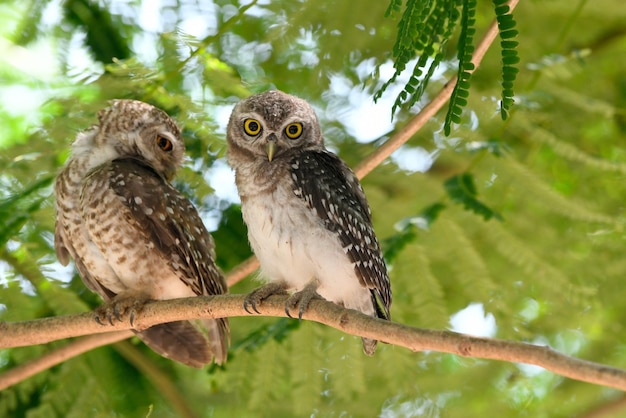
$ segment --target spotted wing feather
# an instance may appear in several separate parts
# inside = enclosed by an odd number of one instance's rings
[[[178,271],[181,278],[197,295],[205,295],[222,294],[227,292],[227,286],[220,272],[213,262],[215,258],[213,241],[192,203],[182,194],[163,180],[149,167],[134,159],[119,159],[112,162],[107,168],[110,187],[122,200],[129,209],[130,221],[136,225],[138,230],[150,242],[155,243],[155,251],[159,252],[163,258],[168,259],[173,268]],[[124,183],[115,180],[124,177]]]
[[[389,309],[391,302],[391,290],[386,266],[372,225],[371,214],[362,188],[357,178],[347,165],[335,155],[327,151],[309,150],[300,153],[291,159],[291,174],[294,184],[294,193],[306,202],[307,206],[315,211],[327,229],[337,234],[346,253],[353,264],[361,285],[370,289],[374,306],[378,317],[389,319]]]
[[[220,271],[214,263],[215,256],[213,239],[204,226],[199,214],[188,199],[163,179],[150,167],[135,159],[118,159],[98,168],[96,173],[90,174],[85,181],[87,185],[95,175],[105,183],[100,186],[108,188],[122,201],[120,218],[131,226],[138,240],[154,244],[153,251],[159,255],[188,287],[197,295],[214,295],[227,293],[227,285]],[[209,333],[209,338],[218,363],[225,361],[227,354],[227,342],[229,338],[229,326],[226,318],[203,321]],[[165,330],[167,335],[178,333],[184,337],[182,330],[175,331],[171,329]],[[161,340],[162,335],[154,331],[154,340]],[[89,202],[84,202],[82,206],[89,205]]]

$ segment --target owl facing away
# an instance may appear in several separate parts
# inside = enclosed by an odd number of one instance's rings
[[[57,215],[56,219],[55,246],[58,258],[66,266],[72,257],[86,286],[104,298],[105,304],[96,311],[96,320],[111,322],[129,313],[131,319],[145,301],[228,293],[225,280],[215,264],[214,243],[194,206],[169,183],[183,161],[185,148],[179,128],[166,113],[146,103],[132,100],[114,100],[109,107],[98,112],[99,123],[78,135],[72,146],[71,156],[55,183]],[[203,320],[209,338],[188,320],[157,325],[137,332],[139,338],[160,355],[194,367],[199,367],[212,361],[221,364],[226,360],[229,332],[227,319]]]
[[[306,101],[279,91],[270,91],[247,98],[236,105],[230,118],[227,131],[228,161],[235,171],[236,183],[241,200],[243,218],[248,228],[248,235],[251,246],[260,261],[262,272],[270,282],[246,296],[244,308],[257,311],[257,305],[272,294],[293,292],[286,304],[287,315],[297,307],[300,318],[312,299],[321,297],[347,308],[354,309],[375,317],[390,319],[391,291],[387,269],[374,231],[369,207],[364,193],[356,176],[340,158],[325,149],[320,126],[315,112]],[[377,341],[363,338],[363,347],[366,354],[373,355]]]

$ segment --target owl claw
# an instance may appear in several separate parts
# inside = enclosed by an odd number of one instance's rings
[[[262,303],[262,301],[273,295],[280,294],[286,294],[284,282],[272,282],[254,290],[245,297],[243,306],[245,311],[251,314],[255,313],[257,314],[261,314],[257,307]],[[248,308],[251,307],[252,311]]]
[[[103,326],[106,325],[105,322],[104,322],[101,320],[99,315],[97,313],[95,316],[94,314],[94,319],[98,324]]]
[[[285,305],[285,311],[288,317],[293,318],[290,311],[298,306],[298,319],[302,319],[303,314],[306,312],[310,303],[313,299],[324,299],[316,292],[317,286],[316,284],[314,285],[308,285],[301,291],[295,293],[289,297]]]
[[[114,298],[103,305],[96,309],[95,316],[95,321],[101,325],[114,325],[115,322],[123,322],[127,316],[131,326],[134,326],[134,322],[137,314],[147,300],[145,297],[137,297],[121,296],[119,295]]]
[[[122,313],[120,312],[120,308],[118,303],[114,304],[113,309],[112,311],[113,315],[118,322],[121,322],[122,320]],[[109,319],[112,325],[112,318],[109,318]]]
[[[252,293],[245,298],[244,303],[244,309],[247,313],[251,314],[255,313],[260,314],[260,313],[257,308],[257,304],[256,300],[248,300],[251,299]],[[251,306],[252,310],[249,309],[249,306]]]

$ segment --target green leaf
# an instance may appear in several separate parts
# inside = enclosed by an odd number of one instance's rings
[[[445,181],[444,186],[446,191],[451,200],[464,206],[464,208],[481,216],[487,221],[493,217],[499,220],[503,219],[501,215],[484,204],[477,199],[477,191],[471,174],[467,173],[459,174]]]
[[[386,261],[390,264],[395,260],[402,250],[416,238],[416,226],[424,230],[429,229],[438,217],[440,213],[446,206],[441,203],[435,203],[423,209],[421,212],[414,216],[404,218],[397,223],[395,227],[398,232],[384,240],[382,244]]]
[[[54,178],[53,176],[47,176],[33,183],[25,189],[20,192],[0,201],[0,246],[4,245],[10,239],[19,232],[23,226],[41,206],[45,202],[47,197],[32,196],[36,193],[50,186]]]
[[[299,328],[301,323],[300,321],[288,318],[281,318],[270,324],[262,326],[249,333],[243,339],[232,345],[231,351],[244,350],[250,352],[257,350],[269,341],[274,340],[278,342],[284,341],[290,333]]]
[[[68,21],[77,27],[86,32],[86,42],[94,55],[95,59],[103,63],[111,63],[114,59],[123,60],[131,56],[131,51],[127,40],[124,36],[119,26],[121,22],[115,20],[108,9],[100,7],[99,3],[86,0],[69,0],[63,3],[64,12]]]
[[[476,0],[464,0],[461,16],[461,32],[459,38],[458,51],[457,56],[459,60],[457,76],[458,80],[451,95],[450,102],[444,123],[444,133],[449,136],[451,129],[451,123],[461,123],[462,109],[468,102],[471,73],[474,69],[474,65],[471,61],[474,49],[473,40],[475,19],[474,19],[476,4]]]

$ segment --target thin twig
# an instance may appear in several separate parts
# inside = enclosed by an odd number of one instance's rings
[[[615,388],[626,391],[626,370],[616,368],[571,357],[553,350],[548,347],[496,339],[474,337],[449,331],[421,329],[368,316],[357,311],[345,309],[333,303],[322,300],[313,300],[302,318],[318,322],[350,334],[379,340],[415,351],[436,351],[471,357],[531,364],[539,366],[565,377]],[[4,348],[40,344],[70,337],[130,329],[128,318],[113,325],[99,325],[93,321],[93,312],[74,315],[39,319],[25,322],[5,323],[0,324],[0,348]],[[244,316],[251,316],[243,307],[244,295],[221,295],[148,302],[134,317],[134,328],[143,329],[161,323],[193,319]],[[262,316],[285,317],[285,302],[289,296],[281,295],[265,299],[259,309]]]
[[[36,359],[15,367],[0,375],[0,391],[38,373],[95,348],[117,342],[127,338],[134,334],[130,331],[120,331],[110,333],[93,335],[81,338],[68,344],[65,346],[51,351]]]
[[[231,270],[227,276],[226,274],[226,281],[229,288],[231,287],[258,269],[260,264],[258,260],[255,256],[251,256]]]
[[[603,400],[602,404],[598,405],[597,407],[578,416],[577,418],[609,418],[614,417],[623,416],[623,412],[626,408],[626,396],[623,395],[613,400]]]

